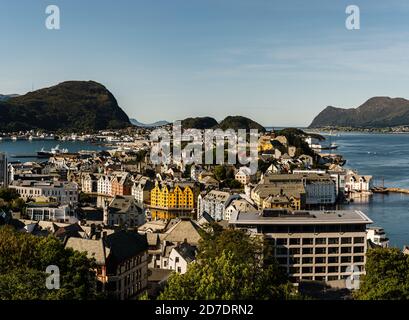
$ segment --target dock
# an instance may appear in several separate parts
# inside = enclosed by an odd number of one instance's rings
[[[385,193],[383,194],[390,193],[394,193],[409,194],[409,189],[392,187],[393,188],[381,187],[375,187],[371,189],[373,193]]]

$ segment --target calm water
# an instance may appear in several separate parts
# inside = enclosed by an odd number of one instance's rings
[[[32,141],[24,140],[12,141],[8,140],[6,141],[0,141],[0,152],[6,152],[8,157],[9,162],[16,161],[20,161],[22,162],[39,160],[40,161],[44,161],[44,159],[38,159],[34,157],[24,158],[15,157],[13,156],[26,155],[34,155],[43,148],[45,150],[49,150],[57,145],[61,148],[66,148],[70,152],[77,152],[81,150],[93,150],[97,151],[106,149],[107,148],[101,145],[92,144],[88,142],[78,141],[67,141],[45,140],[36,140]]]
[[[353,168],[358,170],[360,174],[373,175],[375,185],[381,185],[384,180],[384,185],[388,187],[396,187],[409,188],[409,134],[371,134],[349,133],[340,133],[340,136],[332,136],[327,138],[339,146],[336,152],[343,155],[347,162],[345,167]],[[393,194],[385,195],[379,194],[375,194],[367,199],[363,199],[360,204],[358,200],[346,207],[352,209],[359,209],[366,213],[374,221],[374,225],[380,226],[384,228],[390,240],[391,245],[401,248],[405,244],[409,244],[409,195]]]

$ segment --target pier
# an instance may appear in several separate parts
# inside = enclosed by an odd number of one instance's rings
[[[409,194],[409,189],[401,188],[391,187],[393,188],[381,187],[375,187],[370,190],[374,193],[396,193]]]

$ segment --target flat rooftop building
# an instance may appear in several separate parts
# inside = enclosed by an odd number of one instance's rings
[[[253,234],[262,234],[274,247],[274,253],[278,263],[287,273],[293,282],[299,282],[305,280],[309,280],[330,282],[342,280],[351,275],[351,270],[355,270],[357,274],[364,274],[365,254],[367,250],[367,235],[366,226],[374,222],[361,211],[355,210],[309,211],[265,210],[260,212],[240,213],[232,213],[229,223],[233,227],[241,229]]]

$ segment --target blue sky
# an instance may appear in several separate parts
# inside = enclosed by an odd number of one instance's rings
[[[0,94],[25,93],[30,90],[53,85],[66,80],[94,80],[102,83],[115,95],[120,105],[129,116],[144,122],[181,119],[190,116],[214,116],[218,121],[229,115],[241,115],[250,117],[264,125],[289,126],[307,126],[316,114],[326,106],[357,107],[370,97],[379,95],[409,97],[407,84],[409,79],[409,2],[404,0],[377,1],[297,0],[282,1],[264,0],[86,0],[2,0],[0,7]],[[61,30],[48,31],[44,26],[46,6],[50,4],[58,5],[61,11]],[[350,31],[345,28],[345,8],[351,4],[359,5],[361,12],[361,30]]]

